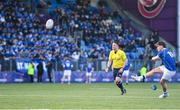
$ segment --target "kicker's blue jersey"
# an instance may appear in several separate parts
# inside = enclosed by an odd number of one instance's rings
[[[173,54],[169,49],[165,48],[158,53],[159,58],[161,58],[163,64],[168,70],[172,71],[176,71],[176,68],[174,56]]]

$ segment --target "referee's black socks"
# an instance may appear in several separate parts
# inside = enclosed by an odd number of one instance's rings
[[[121,90],[121,92],[124,92],[124,88],[121,81],[117,82],[116,84]]]

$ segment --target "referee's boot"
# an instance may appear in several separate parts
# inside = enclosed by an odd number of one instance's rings
[[[127,94],[126,93],[126,89],[125,88],[120,92],[122,92],[121,95]]]

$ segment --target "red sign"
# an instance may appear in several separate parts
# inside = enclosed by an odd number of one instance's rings
[[[138,9],[141,15],[145,17],[146,18],[150,18],[148,19],[156,17],[162,10],[166,2],[166,0],[138,0]]]

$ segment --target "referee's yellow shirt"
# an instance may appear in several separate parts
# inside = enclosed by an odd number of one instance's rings
[[[112,67],[115,68],[122,68],[126,60],[126,55],[124,51],[120,50],[119,50],[115,53],[114,49],[113,51],[112,49],[109,55],[109,60],[112,61]]]

